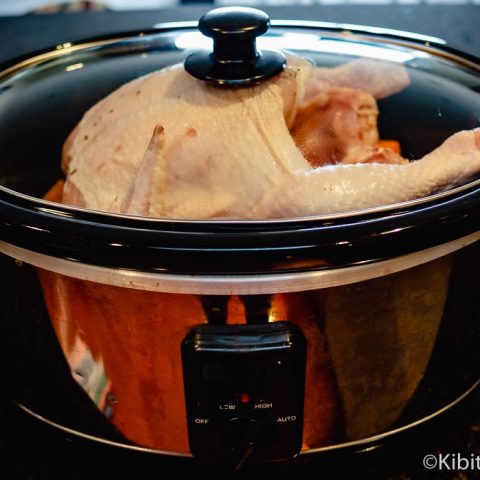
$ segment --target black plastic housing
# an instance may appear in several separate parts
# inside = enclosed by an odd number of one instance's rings
[[[306,353],[306,341],[299,328],[288,322],[277,322],[264,325],[202,325],[192,329],[182,343],[182,362],[187,412],[190,449],[193,455],[202,460],[237,465],[246,461],[269,461],[284,460],[294,456],[300,451],[302,443]]]

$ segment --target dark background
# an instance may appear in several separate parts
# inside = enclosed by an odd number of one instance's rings
[[[166,462],[154,456],[146,457],[139,454],[118,451],[79,440],[67,434],[59,434],[25,416],[5,399],[0,390],[0,478],[15,480],[55,480],[133,478],[137,479],[170,478],[176,475],[220,477],[264,478],[279,474],[305,478],[434,479],[467,479],[480,478],[480,471],[450,472],[428,471],[422,467],[422,456],[442,452],[480,455],[480,396],[479,392],[441,420],[370,452],[327,455],[306,465],[273,467],[247,472],[240,475],[188,465],[175,461]],[[431,35],[445,39],[451,47],[480,56],[480,5],[445,6],[439,5],[332,5],[305,7],[273,7],[264,9],[275,19],[303,19],[379,26]],[[209,6],[136,12],[98,12],[0,18],[0,62],[53,45],[117,31],[131,31],[151,28],[154,23],[181,20],[196,20]]]
[[[270,14],[272,19],[300,19],[316,21],[326,21],[385,27],[431,35],[444,39],[453,47],[480,56],[480,5],[401,5],[397,4],[383,5],[342,4],[305,7],[261,7]],[[156,23],[183,20],[196,20],[210,7],[209,5],[152,11],[114,12],[89,12],[70,14],[44,15],[16,17],[0,17],[0,61],[59,43],[73,41],[105,33],[137,30],[149,28]]]

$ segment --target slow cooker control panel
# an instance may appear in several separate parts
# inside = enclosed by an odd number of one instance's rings
[[[301,330],[287,321],[260,325],[202,325],[192,329],[182,343],[182,358],[190,450],[195,457],[208,461],[226,463],[238,466],[248,461],[272,461],[290,458],[300,451],[302,444],[306,351],[306,342]]]

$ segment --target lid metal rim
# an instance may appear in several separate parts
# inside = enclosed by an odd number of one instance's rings
[[[334,221],[345,219],[358,219],[365,216],[395,212],[423,206],[450,198],[477,188],[480,192],[480,178],[473,181],[446,191],[411,200],[358,210],[327,214],[282,218],[245,220],[239,219],[227,219],[193,220],[156,217],[149,217],[138,215],[131,215],[78,207],[42,199],[18,192],[0,185],[0,191],[10,197],[29,202],[37,210],[57,216],[64,216],[69,213],[73,215],[78,213],[103,217],[122,220],[127,219],[133,222],[137,221],[166,224],[171,223],[175,224],[230,225],[240,225],[244,224],[251,225],[288,224],[302,222],[312,223]]]
[[[82,280],[111,285],[118,287],[167,293],[212,295],[253,294],[268,294],[304,291],[341,286],[380,277],[405,270],[434,260],[449,254],[480,240],[480,230],[465,237],[434,247],[386,260],[381,260],[348,267],[284,274],[232,275],[188,275],[145,272],[118,268],[110,268],[76,262],[70,260],[54,257],[24,249],[8,243],[0,241],[0,251],[17,260],[51,272]]]

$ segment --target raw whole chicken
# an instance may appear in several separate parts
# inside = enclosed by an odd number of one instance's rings
[[[177,65],[135,80],[121,87],[89,110],[64,145],[63,166],[67,174],[62,202],[92,209],[146,216],[182,219],[263,219],[324,214],[349,211],[406,201],[453,187],[480,173],[480,129],[458,133],[423,159],[408,163],[398,152],[378,146],[376,98],[382,98],[408,87],[409,79],[404,66],[370,60],[359,60],[334,68],[316,68],[301,58],[289,57],[287,68],[278,76],[257,86],[234,89],[213,87],[193,78]]]

